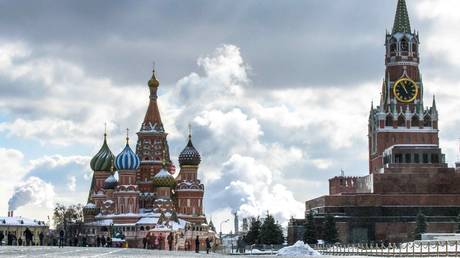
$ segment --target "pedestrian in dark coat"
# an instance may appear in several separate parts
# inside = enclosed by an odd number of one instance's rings
[[[44,234],[43,232],[40,232],[39,237],[40,246],[43,246]]]
[[[172,232],[168,235],[167,239],[169,250],[170,251],[172,251],[172,249],[174,237],[172,233]]]
[[[96,239],[96,247],[100,247],[101,243],[101,239],[99,235],[98,235]]]
[[[26,246],[30,246],[32,241],[33,235],[29,228],[26,228],[26,230],[24,232],[26,242]]]
[[[64,239],[65,233],[62,229],[59,234],[59,248],[63,248],[64,244]]]
[[[209,253],[209,252],[211,248],[211,242],[212,242],[209,238],[208,236],[206,239],[206,250],[208,255]]]
[[[5,236],[4,237],[3,231],[0,231],[0,247],[2,244],[2,242]]]
[[[200,243],[199,236],[196,236],[195,243],[195,252],[198,253],[199,253]]]

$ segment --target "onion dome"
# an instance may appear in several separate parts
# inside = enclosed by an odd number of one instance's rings
[[[98,153],[91,159],[90,165],[93,171],[111,171],[113,164],[114,158],[115,158],[109,147],[108,147],[106,138],[107,134],[105,132],[104,134],[104,141],[102,146]]]
[[[158,80],[156,79],[155,74],[155,70],[152,71],[152,76],[150,80],[148,82],[148,86],[154,88],[155,88],[159,87],[159,83],[160,84]]]
[[[176,182],[175,179],[166,169],[163,168],[153,177],[152,182],[155,187],[168,187],[172,188],[175,187]]]
[[[152,182],[155,187],[168,187],[172,188],[175,187],[176,183],[175,178],[170,174],[166,168],[166,153],[164,149],[163,152],[163,165],[159,172],[153,177]]]
[[[140,164],[140,160],[138,156],[133,152],[129,145],[128,140],[129,142],[129,137],[126,137],[126,145],[122,152],[116,156],[115,162],[115,166],[117,170],[136,170],[139,168]]]
[[[107,178],[104,182],[103,188],[106,189],[115,189],[118,184],[118,182],[116,178],[115,178],[113,174],[108,177]]]
[[[184,165],[195,165],[195,166],[199,165],[201,161],[201,157],[199,153],[195,148],[192,143],[191,137],[191,133],[189,131],[189,138],[188,142],[186,146],[182,151],[179,156],[179,163],[181,166]]]

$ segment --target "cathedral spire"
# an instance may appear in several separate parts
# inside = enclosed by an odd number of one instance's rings
[[[404,33],[411,33],[411,29],[410,24],[409,17],[405,0],[398,0],[395,18],[394,21],[393,29],[392,33],[394,34],[399,32]]]
[[[164,130],[158,106],[157,99],[158,98],[157,91],[160,84],[155,75],[155,70],[153,70],[151,79],[148,81],[148,85],[150,92],[150,100],[149,105],[142,124],[141,131],[164,132]]]

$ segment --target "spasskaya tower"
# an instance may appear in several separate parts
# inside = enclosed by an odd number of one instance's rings
[[[420,61],[419,48],[419,34],[411,29],[407,8],[404,0],[399,0],[397,6],[392,33],[387,33],[385,43],[386,50],[385,55],[385,61],[386,69],[381,91],[381,97],[379,106],[371,108],[369,119],[369,163],[370,173],[375,173],[382,169],[385,163],[384,158],[384,151],[394,145],[438,145],[438,114],[434,97],[431,108],[424,107],[424,87],[419,66]],[[410,163],[414,160],[403,161],[406,157],[396,156],[396,163]],[[424,159],[416,154],[413,158],[408,156],[408,159],[415,159],[416,163]]]

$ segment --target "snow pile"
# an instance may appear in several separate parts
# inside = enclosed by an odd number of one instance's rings
[[[303,241],[298,241],[292,246],[285,247],[279,250],[277,254],[279,256],[321,256],[321,254],[312,248],[307,244],[306,243],[305,245]]]

